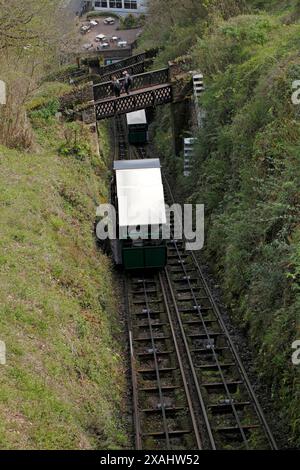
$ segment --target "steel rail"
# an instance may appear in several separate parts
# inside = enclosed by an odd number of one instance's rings
[[[115,136],[114,134],[115,148],[115,160],[120,160],[127,159],[128,155],[130,151],[128,143],[128,140],[126,136],[126,133],[124,121],[124,116],[122,115],[117,115],[114,120],[114,130]]]
[[[135,439],[135,446],[136,450],[141,450],[142,448],[141,429],[141,425],[139,417],[138,408],[138,392],[137,375],[135,371],[136,368],[135,363],[135,359],[133,341],[132,330],[129,330],[130,355],[131,361],[131,373],[132,381],[133,399],[134,417]]]
[[[195,385],[196,390],[202,413],[204,419],[208,434],[212,450],[216,450],[216,446],[215,442],[208,417],[204,401],[198,381],[197,376],[191,355],[184,329],[180,316],[180,312],[179,312],[171,283],[168,273],[167,269],[165,267],[165,273],[169,289],[173,304],[180,330],[189,364],[191,370]]]
[[[161,409],[163,422],[164,434],[165,432],[167,446],[167,450],[171,450],[170,444],[170,440],[168,424],[166,416],[164,397],[162,389],[161,382],[159,366],[158,362],[156,345],[154,337],[150,313],[150,308],[145,284],[145,280],[143,277],[143,282],[144,296],[147,314],[148,323],[154,360],[156,377],[157,384],[159,392],[159,396],[161,405]]]
[[[133,337],[132,330],[132,326],[129,314],[127,320],[128,327],[128,331],[130,350],[130,355],[131,377],[132,388],[133,414],[133,418],[135,433],[135,447],[138,451],[142,449],[141,428],[140,417],[138,411],[138,387],[136,369],[136,361],[134,353]],[[127,312],[129,312],[128,291],[125,278],[123,284],[125,296],[125,308]]]
[[[185,392],[187,399],[191,417],[196,439],[198,448],[200,450],[204,449],[203,448],[199,431],[195,414],[193,407],[191,396],[190,394],[183,364],[181,357],[179,348],[174,327],[170,310],[168,303],[166,291],[162,277],[160,272],[159,277],[160,283],[164,300],[164,302],[171,330],[176,353],[183,381]]]

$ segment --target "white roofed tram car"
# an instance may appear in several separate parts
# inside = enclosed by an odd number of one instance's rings
[[[144,160],[123,160],[114,162],[114,173],[111,191],[111,203],[115,207],[117,218],[117,230],[116,239],[110,241],[114,260],[117,265],[123,266],[125,270],[144,269],[156,269],[163,268],[166,264],[167,256],[165,240],[162,239],[163,228],[166,223],[166,211],[162,181],[160,159],[146,159]]]

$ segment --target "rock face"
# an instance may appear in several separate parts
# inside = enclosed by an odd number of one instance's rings
[[[96,122],[95,106],[90,106],[90,107],[82,111],[82,121],[87,124],[92,124]]]

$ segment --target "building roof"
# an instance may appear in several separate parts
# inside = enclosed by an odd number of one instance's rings
[[[135,169],[156,168],[161,168],[160,160],[158,159],[140,159],[136,160],[122,160],[114,161],[114,170],[124,170]]]
[[[141,110],[129,113],[126,114],[127,124],[130,125],[143,124],[147,124],[146,113],[144,109]]]
[[[117,189],[119,216],[119,227],[125,227],[141,226],[166,224],[166,214],[161,172],[159,159],[148,159],[146,160],[139,160],[121,161],[115,162],[114,167],[116,171]]]

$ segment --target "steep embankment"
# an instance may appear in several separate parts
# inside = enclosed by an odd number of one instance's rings
[[[292,342],[300,338],[300,290],[299,283],[300,261],[300,233],[299,229],[300,211],[300,130],[299,107],[292,103],[292,83],[300,78],[300,62],[299,53],[300,39],[299,9],[285,6],[283,11],[269,13],[241,14],[225,20],[212,15],[208,24],[197,27],[197,21],[192,25],[187,17],[187,34],[192,29],[195,38],[193,47],[190,51],[194,68],[203,71],[206,89],[201,99],[201,108],[207,112],[203,130],[199,133],[193,174],[182,182],[182,165],[177,170],[178,180],[191,201],[206,204],[206,255],[221,283],[226,301],[238,326],[243,328],[253,349],[258,376],[278,405],[278,421],[288,421],[291,428],[289,439],[291,445],[300,445],[300,368],[292,364]],[[157,144],[170,159],[171,141],[170,120],[165,110],[160,112],[156,137]],[[167,52],[172,59],[180,47],[180,42],[173,46],[167,38],[166,47],[157,62],[163,61]],[[174,29],[165,33],[172,38]],[[268,8],[268,2],[259,2]],[[181,37],[185,37],[181,25]]]
[[[257,368],[263,382],[269,386],[282,411],[282,419],[287,418],[292,428],[292,434],[299,445],[300,390],[299,372],[291,359],[291,345],[299,337],[299,276],[300,158],[300,130],[299,107],[292,104],[292,83],[300,77],[299,39],[300,24],[284,24],[276,18],[266,15],[248,15],[235,18],[225,23],[217,24],[213,33],[208,33],[198,44],[194,53],[194,57],[208,79],[208,89],[203,98],[203,105],[207,111],[206,125],[200,135],[196,163],[197,188],[192,198],[205,202],[207,210],[207,252],[221,278],[226,300],[236,320],[247,332],[257,356]]]
[[[127,440],[120,419],[120,404],[125,393],[123,366],[118,345],[114,338],[120,333],[116,288],[112,275],[110,262],[95,246],[93,224],[97,204],[106,198],[105,148],[100,159],[93,152],[88,131],[77,125],[59,123],[53,116],[57,108],[57,101],[49,100],[37,111],[31,112],[38,143],[38,150],[29,154],[0,147],[0,195],[1,217],[0,256],[0,339],[7,344],[7,365],[0,367],[0,448],[19,449],[25,448],[42,449],[101,448],[122,447]],[[105,142],[105,129],[102,129],[102,142]]]

